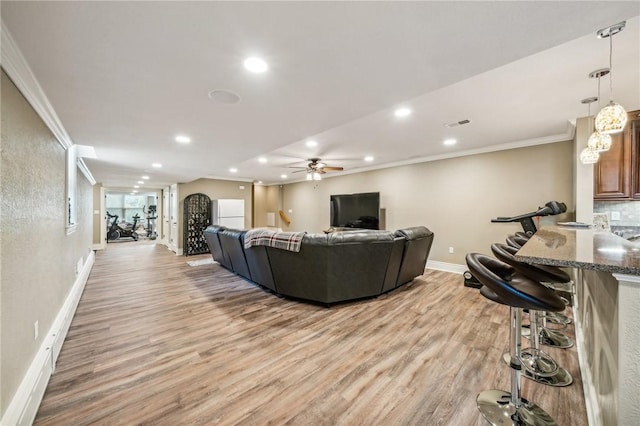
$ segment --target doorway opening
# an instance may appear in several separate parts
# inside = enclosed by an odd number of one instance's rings
[[[158,218],[159,209],[161,208],[158,204],[159,194],[154,191],[136,193],[114,190],[105,190],[104,196],[105,206],[104,219],[105,237],[104,241],[108,244],[115,243],[130,243],[134,242],[145,243],[155,243],[160,231],[158,227],[159,223]]]

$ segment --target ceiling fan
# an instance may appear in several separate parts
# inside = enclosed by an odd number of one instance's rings
[[[343,167],[329,166],[322,162],[320,158],[310,158],[306,160],[310,162],[306,166],[298,167],[289,167],[300,169],[292,172],[292,173],[303,172],[307,172],[307,180],[322,180],[322,174],[333,171],[340,171],[344,170]]]

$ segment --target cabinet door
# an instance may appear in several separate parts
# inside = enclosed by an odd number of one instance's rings
[[[600,157],[594,168],[594,199],[606,200],[609,199],[629,199],[630,195],[630,175],[629,171],[631,156],[631,142],[628,134],[630,125],[627,125],[627,129],[623,132],[612,135],[612,146],[609,151],[599,153]]]
[[[634,199],[640,199],[640,114],[636,111],[631,119],[633,118],[629,126],[632,149],[631,174],[631,197]]]

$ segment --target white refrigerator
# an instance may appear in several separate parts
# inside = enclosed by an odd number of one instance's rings
[[[216,225],[224,226],[228,228],[241,229],[245,229],[244,216],[244,199],[220,199],[212,201],[212,210],[213,214],[212,223]]]

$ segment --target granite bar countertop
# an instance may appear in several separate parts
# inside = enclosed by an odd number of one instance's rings
[[[538,230],[516,254],[516,259],[528,263],[587,269],[617,273],[636,275],[640,275],[640,242],[631,242],[610,232],[559,226],[549,226]]]

